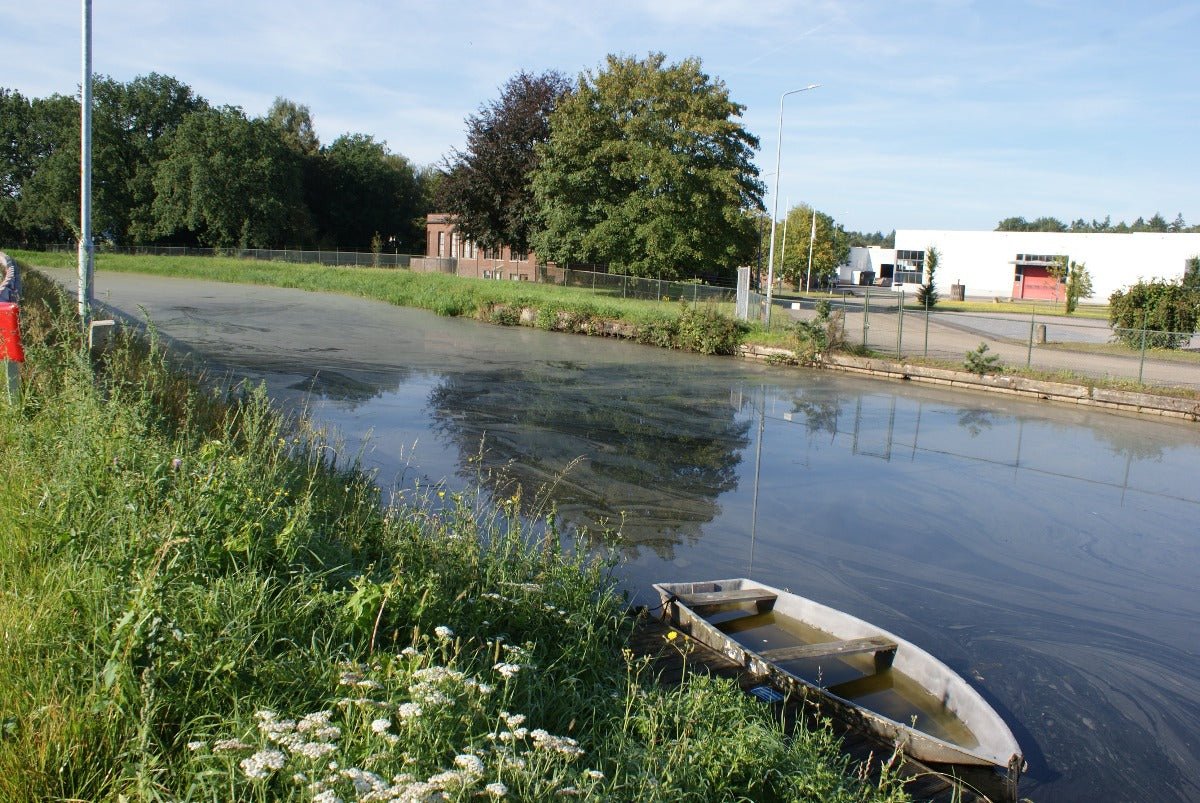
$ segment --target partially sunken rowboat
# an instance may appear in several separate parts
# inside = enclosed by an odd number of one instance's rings
[[[812,700],[853,727],[894,745],[914,759],[944,773],[964,778],[990,797],[1016,801],[1018,780],[1025,766],[1020,747],[1003,719],[966,680],[924,650],[885,630],[853,616],[792,593],[744,578],[703,582],[654,584],[663,604],[663,617],[694,639],[744,665],[750,673],[767,677],[774,688]]]

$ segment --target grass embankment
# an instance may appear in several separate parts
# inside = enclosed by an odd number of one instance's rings
[[[619,291],[591,292],[585,289],[538,283],[487,281],[436,273],[420,273],[408,270],[338,267],[214,257],[181,257],[97,254],[97,269],[246,284],[259,284],[364,297],[397,305],[426,309],[445,316],[468,316],[503,325],[519,325],[521,311],[527,308],[537,311],[533,320],[525,322],[543,329],[591,334],[618,334],[611,324],[621,325],[619,335],[648,344],[709,354],[732,354],[752,327],[731,320],[733,304],[687,303],[622,298]],[[72,254],[14,251],[14,256],[27,264],[69,268],[76,263]]]
[[[471,498],[433,496],[429,504],[381,509],[378,491],[354,466],[335,461],[322,438],[285,425],[259,393],[217,399],[166,368],[155,349],[123,341],[95,368],[82,350],[66,300],[37,276],[28,273],[22,323],[27,355],[22,400],[12,407],[0,396],[0,710],[0,800],[464,800],[490,796],[542,801],[566,794],[613,800],[899,800],[894,781],[876,788],[855,780],[824,730],[787,737],[768,709],[722,681],[698,679],[674,690],[655,687],[644,664],[622,650],[630,626],[603,564],[524,527],[513,503],[487,511]]]

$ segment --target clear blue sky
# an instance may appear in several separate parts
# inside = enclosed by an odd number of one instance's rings
[[[822,88],[786,99],[780,204],[811,203],[851,229],[936,228],[989,229],[1008,215],[1132,219],[1160,212],[1170,221],[1180,212],[1191,225],[1200,221],[1200,2],[1179,0],[1134,2],[1045,0],[906,2],[902,0],[753,0],[608,0],[596,4],[561,0],[382,2],[378,0],[163,2],[159,0],[111,0],[94,4],[94,71],[124,81],[153,71],[176,77],[214,104],[240,105],[250,116],[264,114],[277,95],[308,105],[323,144],[346,132],[369,134],[420,165],[434,163],[463,141],[464,119],[516,72],[556,69],[571,75],[599,66],[608,52],[639,56],[662,50],[672,61],[695,55],[746,109],[742,121],[761,141],[758,163],[769,189],[773,189],[780,93],[815,82]],[[7,0],[0,8],[0,85],[32,97],[76,93],[80,74],[80,3]]]

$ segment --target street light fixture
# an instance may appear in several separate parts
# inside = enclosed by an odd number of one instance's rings
[[[780,165],[782,138],[784,99],[790,95],[818,88],[819,84],[812,84],[802,88],[791,90],[782,94],[780,100],[780,106],[775,175],[775,189],[773,203],[768,264],[768,275],[766,321],[766,328],[770,331],[774,275],[775,236],[780,180]]]

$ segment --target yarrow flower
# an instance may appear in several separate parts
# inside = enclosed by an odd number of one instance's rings
[[[378,718],[372,721],[371,726],[372,731],[377,734],[382,734],[387,732],[391,726],[391,720],[386,718]]]
[[[450,627],[444,625],[440,625],[435,628],[435,633],[439,639],[449,639],[454,637],[455,633]]]
[[[239,764],[246,776],[251,779],[263,779],[283,767],[286,761],[286,756],[279,750],[262,750],[243,760]]]
[[[477,776],[484,774],[484,765],[482,759],[475,755],[469,754],[460,754],[455,757],[454,761],[455,765],[459,767],[468,774]]]
[[[585,751],[578,747],[577,742],[569,737],[553,735],[542,729],[535,729],[530,735],[534,743],[534,748],[556,752],[565,755],[573,756],[581,754]]]
[[[505,784],[498,782],[494,782],[489,784],[485,787],[485,791],[490,795],[498,798],[506,796],[508,790]]]
[[[493,669],[496,671],[506,680],[510,679],[518,674],[522,667],[518,664],[503,662],[494,664]]]
[[[212,749],[214,753],[227,752],[232,752],[249,749],[252,746],[236,739],[222,739],[214,742]]]
[[[419,704],[411,702],[407,702],[399,705],[397,711],[400,718],[405,720],[414,719],[421,716],[423,712],[422,708]]]
[[[206,747],[206,743],[203,741],[189,741],[187,744],[187,749],[190,751],[195,752],[200,750]]]

